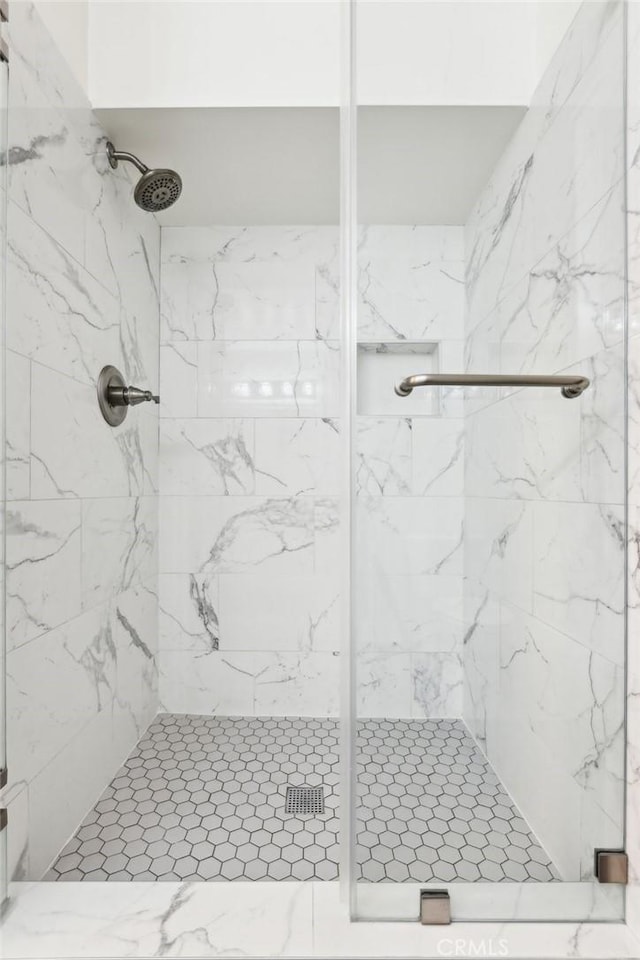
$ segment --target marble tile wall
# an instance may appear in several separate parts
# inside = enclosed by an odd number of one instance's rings
[[[341,468],[338,297],[338,229],[329,227],[164,228],[162,232],[160,483],[160,697],[163,708],[173,712],[325,716],[337,714],[339,677],[339,497]]]
[[[162,301],[160,486],[162,499],[160,545],[161,701],[166,710],[209,713],[335,715],[338,711],[340,547],[338,502],[341,470],[338,295],[338,228],[164,228],[162,235]],[[461,411],[451,400],[440,417],[361,417],[358,424],[357,485],[362,510],[358,556],[363,605],[359,708],[365,716],[458,716],[460,712],[462,436]],[[463,304],[461,228],[371,227],[361,236],[360,337],[363,342],[438,342],[444,352],[461,351]]]
[[[621,3],[584,3],[544,76],[532,106],[499,163],[466,228],[467,295],[465,364],[469,372],[530,373],[585,373],[592,384],[580,400],[564,400],[556,390],[480,391],[465,398],[465,674],[464,717],[565,880],[592,878],[594,847],[621,846],[623,837],[625,598],[624,214],[623,7]]]
[[[143,407],[131,412],[123,425],[114,430],[101,419],[95,393],[97,374],[107,362],[120,367],[128,381],[155,390],[158,384],[160,230],[157,221],[134,205],[126,172],[110,170],[104,153],[105,135],[30,3],[12,6],[8,170],[7,367],[7,664],[8,748],[11,869],[17,877],[40,878],[157,711],[157,412]]]
[[[640,395],[638,387],[640,375],[640,36],[640,4],[629,3],[627,13],[627,246],[628,334],[629,338],[627,380],[628,414],[628,560],[627,574],[628,594],[627,691],[627,825],[625,843],[630,865],[630,882],[627,888],[626,921],[636,936],[640,935],[640,657],[637,639],[640,634],[640,477]]]
[[[356,666],[359,716],[391,717],[459,717],[462,709],[462,551],[464,452],[463,409],[457,396],[441,391],[418,391],[407,401],[395,399],[391,382],[376,380],[375,366],[371,368],[375,388],[368,392],[369,404],[378,402],[381,416],[358,414],[355,442],[356,524]],[[426,358],[416,351],[416,345],[434,344],[433,366],[453,370],[461,367],[464,329],[464,235],[461,227],[370,227],[362,230],[359,248],[359,280],[358,343],[387,345],[381,349],[407,350],[395,367],[399,378],[422,371]],[[410,409],[403,417],[403,403]],[[386,389],[388,397],[375,393]]]

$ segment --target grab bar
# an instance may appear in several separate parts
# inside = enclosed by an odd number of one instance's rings
[[[407,377],[394,387],[395,393],[401,397],[407,397],[416,387],[429,386],[522,386],[545,387],[559,387],[563,396],[570,399],[580,396],[590,383],[588,378],[580,376],[498,375],[466,374],[456,375],[440,374],[418,374]]]

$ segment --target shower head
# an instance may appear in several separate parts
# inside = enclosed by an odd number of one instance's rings
[[[182,181],[178,173],[169,169],[150,169],[134,155],[126,152],[116,151],[112,143],[108,142],[106,147],[108,159],[112,168],[116,169],[120,160],[132,163],[142,175],[134,190],[134,199],[138,206],[148,212],[159,212],[173,205],[179,197],[182,191]]]
[[[155,169],[146,171],[135,186],[134,195],[135,202],[144,210],[150,212],[158,212],[171,206],[180,196],[182,189],[182,182],[180,177],[175,171],[168,169]]]

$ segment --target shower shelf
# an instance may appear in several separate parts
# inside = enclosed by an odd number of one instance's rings
[[[380,417],[393,416],[438,416],[440,412],[440,391],[421,392],[409,400],[395,396],[394,387],[406,376],[407,368],[416,367],[427,373],[437,373],[439,368],[439,346],[437,342],[386,341],[358,342],[357,359],[357,409],[359,415]]]

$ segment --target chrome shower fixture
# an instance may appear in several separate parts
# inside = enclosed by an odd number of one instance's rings
[[[178,173],[170,169],[150,169],[133,154],[116,150],[113,143],[109,141],[106,145],[108,159],[111,167],[116,169],[120,160],[132,163],[142,175],[134,190],[134,199],[138,206],[148,212],[159,212],[173,205],[181,195],[182,189],[182,180]]]
[[[120,425],[126,417],[129,407],[145,402],[152,402],[158,405],[161,399],[150,391],[127,385],[120,371],[112,365],[106,365],[100,372],[97,383],[97,392],[99,407],[103,417],[110,426],[115,427]]]

